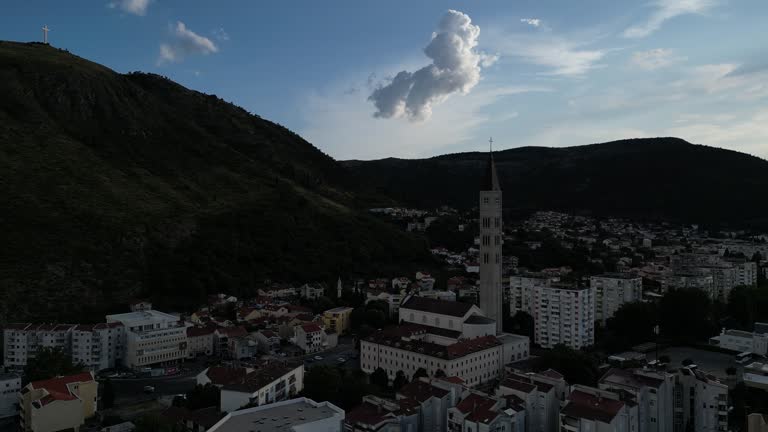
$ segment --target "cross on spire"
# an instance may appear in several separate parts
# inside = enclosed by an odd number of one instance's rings
[[[42,27],[44,38],[44,43],[47,44],[48,44],[48,32],[51,30],[46,26],[48,25],[46,25]]]
[[[494,151],[493,150],[493,146],[492,148],[493,142],[493,141],[492,137],[489,138],[490,152]]]

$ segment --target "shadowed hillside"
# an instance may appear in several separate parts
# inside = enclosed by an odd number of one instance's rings
[[[678,138],[653,138],[649,139],[631,139],[600,144],[563,148],[524,147],[496,152],[494,156],[504,192],[504,205],[506,209],[524,211],[542,209],[554,209],[595,214],[677,219],[698,222],[731,222],[743,225],[765,224],[768,219],[768,202],[761,197],[768,188],[768,161],[733,151],[692,144]],[[475,206],[476,190],[488,157],[485,153],[461,153],[416,160],[388,159],[369,161],[347,161],[342,163],[354,172],[359,181],[395,199],[420,207],[448,204],[461,207]]]
[[[238,294],[250,294],[266,278],[293,281],[331,281],[337,277],[430,263],[425,243],[374,219],[358,209],[360,197],[347,170],[294,133],[213,96],[195,92],[157,75],[134,73],[124,75],[47,45],[0,42],[0,201],[2,229],[0,236],[0,321],[33,318],[51,320],[98,318],[104,311],[121,306],[133,295],[150,295],[164,307],[181,309],[195,305],[207,293],[223,291]]]

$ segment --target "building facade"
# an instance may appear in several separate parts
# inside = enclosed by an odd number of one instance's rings
[[[595,304],[595,320],[599,321],[604,326],[607,319],[612,317],[617,310],[625,303],[640,301],[642,300],[642,277],[629,273],[609,273],[590,277],[590,286]]]
[[[98,384],[94,379],[91,372],[75,375],[31,382],[19,392],[20,422],[20,430],[35,432],[52,432],[70,429],[78,430],[85,420],[93,416],[97,410],[98,390]]]
[[[76,364],[80,363],[95,371],[112,368],[122,364],[122,358],[125,352],[125,327],[120,323],[101,323],[93,325],[86,325],[80,324],[74,327],[72,334],[72,343],[71,347],[72,361]]]
[[[479,202],[480,247],[479,251],[480,271],[480,307],[485,315],[496,322],[497,333],[501,333],[502,315],[502,245],[503,241],[502,218],[502,193],[498,179],[495,164],[491,152],[486,171],[481,187]]]
[[[531,314],[534,320],[534,328],[535,342],[544,348],[551,348],[560,343],[574,349],[580,349],[594,344],[594,299],[591,288],[559,283],[554,283],[547,287],[536,287],[533,293]]]
[[[174,365],[186,358],[187,354],[187,333],[185,325],[177,317],[154,310],[145,310],[121,314],[111,315],[106,316],[107,324],[120,323],[125,327],[125,353],[123,357],[123,366],[130,368],[138,368],[156,365]]]
[[[351,315],[354,308],[348,307],[337,307],[332,309],[328,310],[323,313],[323,320],[326,330],[334,332],[338,334],[344,334],[348,332],[351,327]]]
[[[329,432],[342,432],[345,412],[341,409],[329,402],[318,402],[305,398],[298,398],[231,412],[207,431],[209,432],[237,432],[247,430],[256,430],[259,426],[263,426],[265,430],[282,430],[298,432],[312,432],[316,431]]]
[[[231,412],[239,409],[247,405],[264,405],[286,400],[294,397],[303,390],[304,376],[304,363],[297,365],[277,364],[264,366],[248,373],[241,381],[224,384],[221,388],[220,407],[220,412]]]
[[[10,373],[0,373],[0,419],[15,416],[18,414],[18,393],[21,388],[21,375]]]

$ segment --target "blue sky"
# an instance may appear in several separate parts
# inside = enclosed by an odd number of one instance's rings
[[[435,0],[340,1],[166,0],[84,0],[50,1],[4,0],[0,6],[0,39],[22,41],[41,40],[43,24],[49,25],[51,43],[122,72],[138,70],[160,73],[191,88],[219,96],[297,132],[334,158],[421,157],[486,148],[489,135],[500,149],[529,145],[570,146],[632,137],[677,136],[697,143],[729,148],[768,158],[768,32],[764,31],[768,10],[766,0],[661,0],[457,1]]]

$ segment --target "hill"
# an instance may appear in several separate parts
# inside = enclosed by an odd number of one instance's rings
[[[194,306],[209,292],[249,295],[267,278],[286,281],[331,281],[338,277],[431,263],[424,241],[408,235],[374,219],[357,208],[364,199],[347,170],[294,133],[213,96],[195,92],[157,75],[138,73],[122,74],[45,44],[0,42],[0,201],[2,228],[0,236],[0,321],[28,319],[63,320],[103,319],[103,312],[121,307],[133,296],[150,296],[163,307],[179,310]]]
[[[653,138],[624,140],[598,144],[561,148],[524,147],[494,152],[504,198],[505,210],[524,212],[540,209],[555,209],[570,212],[675,220],[704,223],[730,222],[744,226],[765,226],[768,219],[768,201],[761,198],[768,189],[768,161],[733,151],[693,144],[677,138]],[[359,181],[397,200],[419,207],[430,207],[446,204],[466,208],[476,205],[476,190],[487,160],[487,153],[454,154],[416,160],[388,159],[369,161],[347,161],[342,163],[354,172]]]

